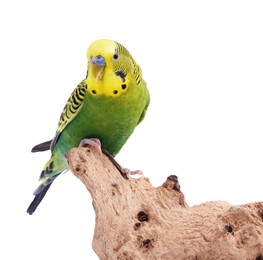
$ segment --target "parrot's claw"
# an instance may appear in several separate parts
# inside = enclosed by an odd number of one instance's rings
[[[131,171],[130,169],[126,168],[122,168],[123,173],[127,175],[127,176],[134,175],[139,175],[143,177],[144,175],[144,173],[140,170]]]
[[[101,145],[101,143],[99,139],[95,138],[88,138],[90,139],[84,138],[86,139],[81,140],[81,143],[80,141],[79,147],[87,147],[85,146],[89,145],[93,147],[97,149],[96,150],[100,153],[98,154],[102,154]]]

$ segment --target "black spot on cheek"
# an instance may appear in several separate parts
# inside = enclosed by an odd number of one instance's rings
[[[115,90],[114,89],[113,94],[118,94],[118,92],[119,91]]]
[[[125,82],[125,77],[127,76],[123,73],[125,72],[119,71],[115,72],[115,73],[117,76],[121,77],[122,81]]]
[[[122,84],[121,86],[124,91],[127,87],[127,85],[126,84]]]
[[[93,88],[92,93],[95,94],[96,94],[96,92]]]

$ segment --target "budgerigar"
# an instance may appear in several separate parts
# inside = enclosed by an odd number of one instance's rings
[[[142,75],[141,69],[124,46],[114,41],[103,39],[92,43],[87,50],[88,68],[86,77],[75,89],[68,100],[61,114],[55,136],[51,141],[45,142],[33,147],[32,152],[43,151],[51,149],[51,157],[44,167],[40,177],[41,183],[34,192],[35,197],[27,210],[28,214],[33,214],[53,182],[60,174],[68,170],[68,165],[65,157],[65,153],[74,147],[78,147],[82,140],[90,139],[92,143],[97,144],[96,140],[100,140],[101,148],[106,151],[114,157],[118,153],[134,130],[137,125],[143,120],[149,104],[150,98],[149,93]]]

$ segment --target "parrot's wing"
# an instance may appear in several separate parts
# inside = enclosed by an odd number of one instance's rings
[[[85,80],[83,80],[75,89],[68,100],[61,114],[56,133],[55,137],[51,140],[46,142],[41,143],[33,147],[31,151],[33,152],[37,152],[49,150],[49,149],[53,150],[54,147],[57,142],[59,137],[61,133],[67,125],[71,122],[81,109],[87,90],[87,85]]]
[[[83,80],[75,89],[72,93],[65,106],[61,114],[59,122],[57,127],[56,134],[54,138],[51,142],[51,146],[50,147],[51,151],[53,150],[58,140],[60,135],[65,128],[75,117],[78,114],[82,107],[84,102],[85,96],[87,92],[87,87],[86,80]]]
[[[142,112],[142,113],[137,124],[138,125],[142,122],[145,117],[148,107],[150,103],[150,99],[149,99],[143,111]]]

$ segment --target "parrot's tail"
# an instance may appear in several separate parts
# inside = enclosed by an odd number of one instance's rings
[[[41,187],[42,189],[42,191],[36,195],[35,196],[35,197],[29,206],[27,210],[27,214],[28,212],[31,216],[32,215],[42,200],[46,194],[46,193],[50,187],[52,183],[51,181],[51,183],[45,186],[42,183],[40,186],[44,186],[45,187]]]
[[[50,187],[53,182],[57,176],[61,174],[64,170],[59,170],[55,169],[54,164],[54,159],[52,156],[45,166],[43,171],[41,172],[40,179],[41,183],[34,192],[35,197],[29,206],[27,210],[27,214],[28,212],[31,216],[33,214],[36,209],[43,199]]]
[[[45,142],[44,142],[35,146],[32,148],[31,152],[38,152],[50,150],[52,140],[49,141]]]

